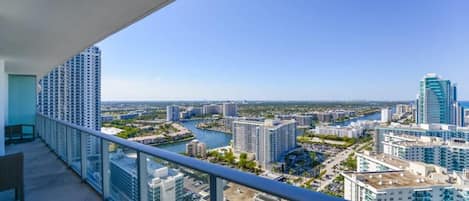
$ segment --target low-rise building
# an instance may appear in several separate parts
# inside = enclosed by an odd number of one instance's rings
[[[138,113],[129,113],[127,114],[123,114],[119,115],[119,119],[122,120],[128,120],[136,118],[139,116]]]
[[[366,201],[379,200],[383,201],[416,200],[449,201],[454,200],[456,192],[453,186],[448,183],[439,181],[415,174],[408,171],[390,171],[386,172],[346,172],[342,174],[344,177],[344,199],[352,201]]]
[[[110,115],[102,115],[101,117],[101,121],[104,123],[110,122],[114,120],[114,116]]]
[[[443,140],[449,140],[453,138],[461,138],[469,142],[469,127],[458,127],[454,125],[442,124],[432,124],[408,125],[396,124],[394,123],[389,126],[376,128],[377,134],[375,137],[375,146],[374,150],[379,153],[383,153],[383,146],[384,136],[387,134],[399,135],[422,136],[431,136],[443,138]]]
[[[331,126],[319,126],[315,128],[315,133],[319,135],[333,135],[339,137],[358,138],[362,136],[364,132],[365,131],[361,128],[351,127]]]
[[[462,139],[455,138],[447,140],[438,137],[420,136],[422,137],[409,136],[405,135],[395,136],[392,134],[388,135],[385,135],[385,139],[383,143],[384,153],[390,155],[403,159],[414,161],[418,161],[430,164],[438,165],[446,168],[450,171],[462,171],[467,168],[469,168],[469,161],[464,160],[469,154],[469,142]]]

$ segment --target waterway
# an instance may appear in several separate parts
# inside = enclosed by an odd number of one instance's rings
[[[232,138],[231,134],[222,133],[224,132],[213,131],[198,129],[196,125],[204,120],[190,120],[188,121],[180,122],[183,126],[192,131],[195,136],[195,138],[207,145],[207,149],[211,149],[226,146],[228,146]],[[157,146],[158,147],[170,151],[178,153],[185,152],[185,145],[189,142],[189,141],[176,143]]]
[[[359,117],[348,120],[343,122],[337,123],[333,124],[335,125],[340,126],[347,126],[354,122],[365,120],[380,120],[381,118],[381,113],[379,112],[375,112],[377,113],[374,113]]]
[[[218,148],[219,147],[228,146],[232,138],[231,134],[222,133],[224,132],[206,130],[200,129],[195,126],[205,120],[187,120],[189,121],[180,122],[182,125],[192,131],[195,136],[195,138],[202,142],[206,144],[208,149]],[[378,113],[374,113],[335,124],[336,125],[346,126],[353,122],[361,120],[380,120],[381,116],[380,112],[376,112]],[[185,145],[189,142],[187,141],[182,142],[157,146],[158,147],[170,151],[178,153],[185,152]]]

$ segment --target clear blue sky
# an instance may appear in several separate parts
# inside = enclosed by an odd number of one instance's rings
[[[460,99],[469,100],[469,1],[395,0],[391,1],[305,0],[282,1],[262,0],[178,0],[173,3],[97,44],[102,50],[102,100],[206,100],[210,99],[255,100],[412,100],[416,95],[419,81],[427,72],[434,72],[459,84]]]

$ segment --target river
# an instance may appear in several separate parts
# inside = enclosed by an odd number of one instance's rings
[[[180,122],[182,125],[192,131],[195,136],[199,141],[204,143],[207,145],[207,149],[211,149],[225,146],[229,145],[232,138],[231,134],[222,133],[224,132],[213,131],[198,129],[196,125],[204,120],[190,120],[188,121]],[[190,141],[181,142],[177,143],[162,145],[156,147],[158,147],[170,151],[178,153],[185,152],[185,145]]]

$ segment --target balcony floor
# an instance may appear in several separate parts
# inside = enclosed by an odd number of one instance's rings
[[[50,201],[57,200],[80,201],[93,201],[102,200],[101,196],[97,193],[89,186],[81,181],[80,177],[70,169],[53,153],[49,150],[43,142],[38,139],[33,142],[6,146],[6,150],[7,154],[11,153],[22,152],[24,153],[24,172],[25,201]],[[14,196],[13,192],[4,192],[0,194],[0,200],[13,200]]]

